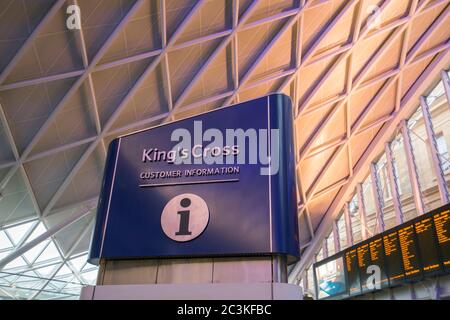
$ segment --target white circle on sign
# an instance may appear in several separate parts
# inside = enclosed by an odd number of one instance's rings
[[[200,197],[194,194],[186,193],[174,197],[164,207],[161,217],[161,226],[165,234],[170,238],[178,242],[184,242],[192,240],[199,236],[205,229],[209,220],[209,210],[205,201]]]

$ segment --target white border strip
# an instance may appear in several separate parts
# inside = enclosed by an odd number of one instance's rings
[[[272,238],[273,234],[272,225],[272,194],[271,181],[272,175],[271,171],[272,163],[271,133],[270,116],[270,94],[267,98],[268,129],[268,142],[270,159],[269,164],[269,173],[268,177],[269,181],[269,217],[270,239],[270,249],[271,253],[273,251]]]
[[[235,178],[237,179],[228,179],[208,180],[195,181],[187,182],[170,182],[166,183],[146,184],[140,184],[139,187],[149,187],[168,186],[188,185],[201,184],[215,183],[234,182],[239,182],[239,179]]]

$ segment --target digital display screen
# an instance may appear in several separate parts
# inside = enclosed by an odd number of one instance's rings
[[[333,296],[344,293],[346,291],[345,270],[344,272],[343,258],[339,256],[339,258],[329,261],[320,265],[315,268],[318,294],[319,299]]]
[[[360,272],[361,288],[363,293],[367,292],[372,291],[373,288],[368,288],[367,285],[367,281],[370,275],[368,271],[368,269],[371,264],[370,257],[369,244],[365,244],[358,247],[357,250],[358,261],[358,265]]]
[[[434,215],[434,222],[436,230],[438,241],[443,263],[444,266],[447,271],[450,271],[450,209],[445,211],[441,212]]]
[[[437,244],[437,239],[434,225],[433,221],[433,217],[428,217],[419,221],[414,224],[416,234],[419,250],[420,257],[422,262],[422,268],[424,273],[430,275],[440,271],[441,266]]]
[[[421,271],[421,267],[418,255],[418,250],[415,241],[415,233],[413,225],[409,225],[398,230],[401,251],[402,253],[402,257],[405,274],[406,277],[411,277],[415,276],[420,275]]]
[[[389,280],[390,285],[394,285],[403,282],[404,273],[401,250],[397,232],[393,231],[383,236],[383,241],[385,253],[385,260],[388,267],[387,272]]]
[[[341,298],[358,295],[384,288],[397,286],[403,284],[407,281],[414,281],[424,277],[450,273],[450,203],[442,207],[427,213],[348,248],[328,258],[326,263],[319,262],[314,265],[316,272],[316,288],[319,288],[318,298],[322,299],[333,296]]]
[[[360,294],[361,292],[361,286],[359,270],[358,263],[357,252],[356,247],[355,249],[347,251],[345,254],[346,268],[347,274],[347,278],[349,290],[349,294],[352,295]]]
[[[380,278],[374,278],[374,283],[373,283],[376,288],[385,288],[389,286],[389,280],[386,272],[384,252],[383,240],[382,236],[369,242],[370,253],[371,263],[372,266],[378,266],[380,273]]]

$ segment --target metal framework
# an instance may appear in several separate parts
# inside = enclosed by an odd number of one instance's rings
[[[436,73],[449,66],[448,23],[449,9],[448,0],[375,1],[379,8],[374,17],[368,0],[301,0],[292,2],[253,0],[208,1],[142,0],[111,1],[107,0],[48,0],[28,10],[37,16],[30,19],[20,2],[12,1],[0,11],[0,38],[9,48],[0,54],[0,90],[0,226],[9,227],[37,217],[49,231],[40,238],[43,242],[49,237],[55,242],[62,257],[60,268],[74,255],[89,236],[92,223],[69,223],[86,212],[97,199],[107,144],[115,136],[277,91],[290,95],[294,104],[297,184],[301,241],[302,254],[309,262],[328,231],[333,230],[335,244],[340,244],[334,219],[392,133],[393,129],[410,114],[420,94],[429,86]],[[33,249],[40,241],[28,242],[37,222],[6,256],[0,256],[0,265]],[[81,12],[81,30],[68,30],[65,25],[67,5],[79,5]],[[359,184],[358,205],[363,239],[367,237],[366,215]],[[62,231],[75,236],[71,245],[63,247],[57,234]],[[49,279],[31,298],[38,298],[51,283]],[[450,92],[447,73],[443,73],[446,94]],[[420,196],[416,201],[419,211],[424,211]],[[291,278],[306,266],[297,265]],[[418,179],[413,193],[420,194]],[[346,224],[351,225],[347,204]],[[14,34],[12,30],[28,30],[21,34]],[[392,191],[392,181],[393,168],[389,167]],[[54,228],[60,222],[62,229]]]
[[[423,126],[427,136],[428,146],[425,150],[429,151],[431,162],[429,168],[435,172],[436,178],[435,182],[438,190],[439,198],[438,205],[449,203],[447,182],[445,178],[444,169],[436,143],[436,137],[429,105],[425,96],[420,96],[418,103],[422,111]],[[403,151],[405,155],[411,186],[416,215],[424,214],[424,200],[427,196],[419,182],[419,174],[411,142],[410,131],[407,121],[403,119],[398,126],[402,134],[404,147]],[[420,299],[424,298],[439,299],[443,289],[448,295],[448,277],[429,281],[431,286],[424,291],[423,288],[429,287],[427,283],[406,286],[388,291],[390,300],[400,297],[410,299]],[[404,222],[404,218],[400,196],[397,173],[394,164],[391,146],[391,142],[386,142],[384,148],[388,173],[387,181],[391,186],[393,208],[397,225]],[[380,185],[380,177],[375,163],[371,163],[370,167],[371,187],[374,200],[376,224],[378,228],[375,233],[384,232],[384,207]],[[366,239],[367,235],[366,224],[366,217],[363,198],[363,188],[360,182],[356,187],[362,234],[362,240]],[[345,219],[345,225],[348,241],[348,246],[354,244],[352,237],[354,233],[349,214],[348,203],[345,203],[343,207]],[[450,105],[445,85],[448,80],[448,71],[442,71],[441,78],[444,89],[442,93],[446,99],[442,102],[436,103],[436,108],[445,105]],[[385,299],[386,291],[361,297],[365,299]],[[298,273],[297,279],[304,277],[312,264],[305,264],[303,271]],[[339,236],[339,228],[336,220],[334,219],[332,232],[334,237]],[[314,285],[304,281],[308,292],[314,292]],[[336,251],[341,250],[340,243],[335,241],[334,245]]]
[[[404,219],[403,220],[403,215],[401,206],[401,202],[399,194],[398,181],[398,177],[396,172],[390,143],[385,143],[385,151],[387,162],[388,176],[393,202],[395,212],[396,222],[398,224],[402,224]]]
[[[377,233],[385,231],[384,218],[384,214],[383,210],[384,206],[380,188],[380,185],[377,173],[376,163],[372,163],[370,167],[371,175],[371,187],[374,201],[375,205],[376,219],[376,225],[375,232]]]
[[[449,193],[447,188],[447,184],[443,170],[442,162],[437,148],[437,144],[430,113],[429,106],[424,97],[421,97],[420,102],[427,135],[429,143],[431,156],[432,160],[432,168],[437,179],[437,183],[441,201],[442,203],[446,203],[450,202]]]

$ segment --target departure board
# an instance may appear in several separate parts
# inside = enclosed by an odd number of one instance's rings
[[[363,293],[365,293],[374,290],[372,289],[374,288],[370,289],[367,287],[367,281],[370,275],[367,271],[367,268],[371,265],[370,256],[369,245],[368,243],[358,246],[357,249],[358,265],[360,272],[360,274],[361,288]]]
[[[435,228],[433,221],[433,217],[428,217],[414,223],[414,225],[419,249],[420,259],[422,262],[422,268],[424,273],[428,275],[432,275],[440,272],[441,264],[439,256],[439,252],[437,244],[437,240]]]
[[[332,256],[321,262],[314,263],[314,268],[321,285],[318,298],[328,298],[339,299],[362,294],[378,289],[397,286],[406,282],[417,281],[425,277],[450,273],[450,203],[442,207],[422,215],[353,246]],[[330,293],[336,293],[333,297]],[[340,283],[345,280],[345,284]]]
[[[409,225],[398,229],[398,231],[403,263],[405,274],[405,276],[409,278],[416,277],[421,275],[421,266],[418,255],[418,250],[415,239],[415,233],[413,225]]]
[[[437,236],[440,250],[445,270],[450,271],[450,210],[446,210],[441,212],[434,215],[434,222],[436,229]]]
[[[349,291],[349,295],[356,295],[361,293],[361,285],[358,264],[357,250],[356,249],[348,250],[345,254],[345,259],[347,275],[347,279]]]
[[[378,237],[369,242],[370,255],[371,265],[375,265],[379,267],[380,273],[380,278],[377,280],[376,278],[374,285],[381,288],[385,288],[389,286],[389,281],[385,264],[384,248],[383,241],[383,237]]]
[[[399,240],[398,236],[397,231],[392,231],[387,234],[383,236],[383,241],[385,253],[385,259],[387,266],[387,272],[390,283],[390,285],[394,285],[399,283],[403,283],[404,273],[402,258]]]

